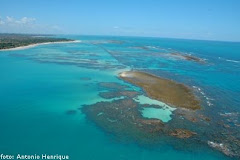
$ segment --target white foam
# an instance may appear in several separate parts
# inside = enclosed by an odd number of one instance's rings
[[[227,59],[225,60],[229,62],[240,63],[240,61],[233,60]]]

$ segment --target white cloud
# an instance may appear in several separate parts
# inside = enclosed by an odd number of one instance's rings
[[[9,23],[13,22],[15,20],[11,17],[7,16],[6,18],[6,22]]]
[[[37,19],[33,18],[24,17],[20,19],[16,19],[12,17],[7,16],[5,21],[3,21],[5,25],[10,26],[14,26],[18,27],[19,25],[23,26],[24,25],[27,27],[34,25],[34,24],[36,20]]]
[[[41,24],[37,23],[37,22],[36,18],[28,17],[23,17],[19,19],[14,19],[16,18],[8,16],[4,19],[0,18],[0,32],[5,33],[35,33],[44,34],[58,33],[62,33],[62,28],[56,25],[51,25]]]
[[[33,23],[37,20],[34,18],[30,18],[25,17],[21,18],[18,22],[17,20],[16,23],[23,24],[28,24]]]
[[[0,16],[0,25],[6,24],[5,23],[1,18]]]

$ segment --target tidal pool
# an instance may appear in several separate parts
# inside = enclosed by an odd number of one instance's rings
[[[167,122],[171,120],[172,118],[171,119],[172,112],[169,110],[162,109],[158,108],[142,108],[144,109],[140,112],[142,112],[142,116],[146,118],[155,118],[160,120],[166,123]]]
[[[176,108],[171,107],[168,105],[164,103],[157,100],[152,99],[143,95],[140,95],[136,98],[134,98],[135,101],[141,104],[155,105],[160,106],[160,108],[152,107],[144,107],[141,111],[142,116],[146,118],[155,118],[160,120],[166,123],[172,119],[171,117],[172,113],[175,109]]]

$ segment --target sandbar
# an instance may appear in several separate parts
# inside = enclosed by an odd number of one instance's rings
[[[191,89],[183,84],[167,79],[156,76],[155,75],[144,72],[136,71],[126,71],[128,72],[123,72],[119,74],[119,77],[124,80],[142,88],[146,93],[148,96],[154,99],[159,100],[165,103],[173,106],[176,107],[194,110],[200,109],[200,103],[199,101],[192,92]]]

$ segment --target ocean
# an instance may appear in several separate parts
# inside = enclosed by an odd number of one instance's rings
[[[42,45],[22,50],[0,51],[0,69],[1,73],[0,82],[0,152],[6,154],[48,154],[69,155],[71,160],[154,160],[164,159],[173,160],[177,159],[192,160],[206,160],[233,159],[234,157],[227,156],[217,149],[210,146],[209,142],[221,144],[231,150],[239,151],[240,135],[240,42],[227,42],[158,38],[135,37],[93,36],[59,35],[61,37],[73,39],[82,41],[77,43],[54,44]],[[119,136],[106,130],[93,121],[83,112],[82,108],[91,106],[99,102],[106,102],[111,103],[124,97],[103,98],[100,93],[127,86],[130,90],[141,91],[140,88],[124,81],[118,77],[119,72],[134,70],[146,72],[182,83],[190,87],[201,103],[202,110],[196,112],[210,118],[211,122],[187,123],[181,127],[189,128],[199,133],[200,145],[194,140],[173,140],[170,144],[166,134],[162,139],[160,143],[144,145],[128,137],[123,133]],[[140,111],[145,118],[154,118],[158,117],[167,125],[174,122],[176,110],[172,109],[155,111],[149,108]],[[148,98],[143,91],[141,96],[137,101],[149,104],[159,104],[155,100]],[[190,60],[181,55],[198,57],[201,61]]]

